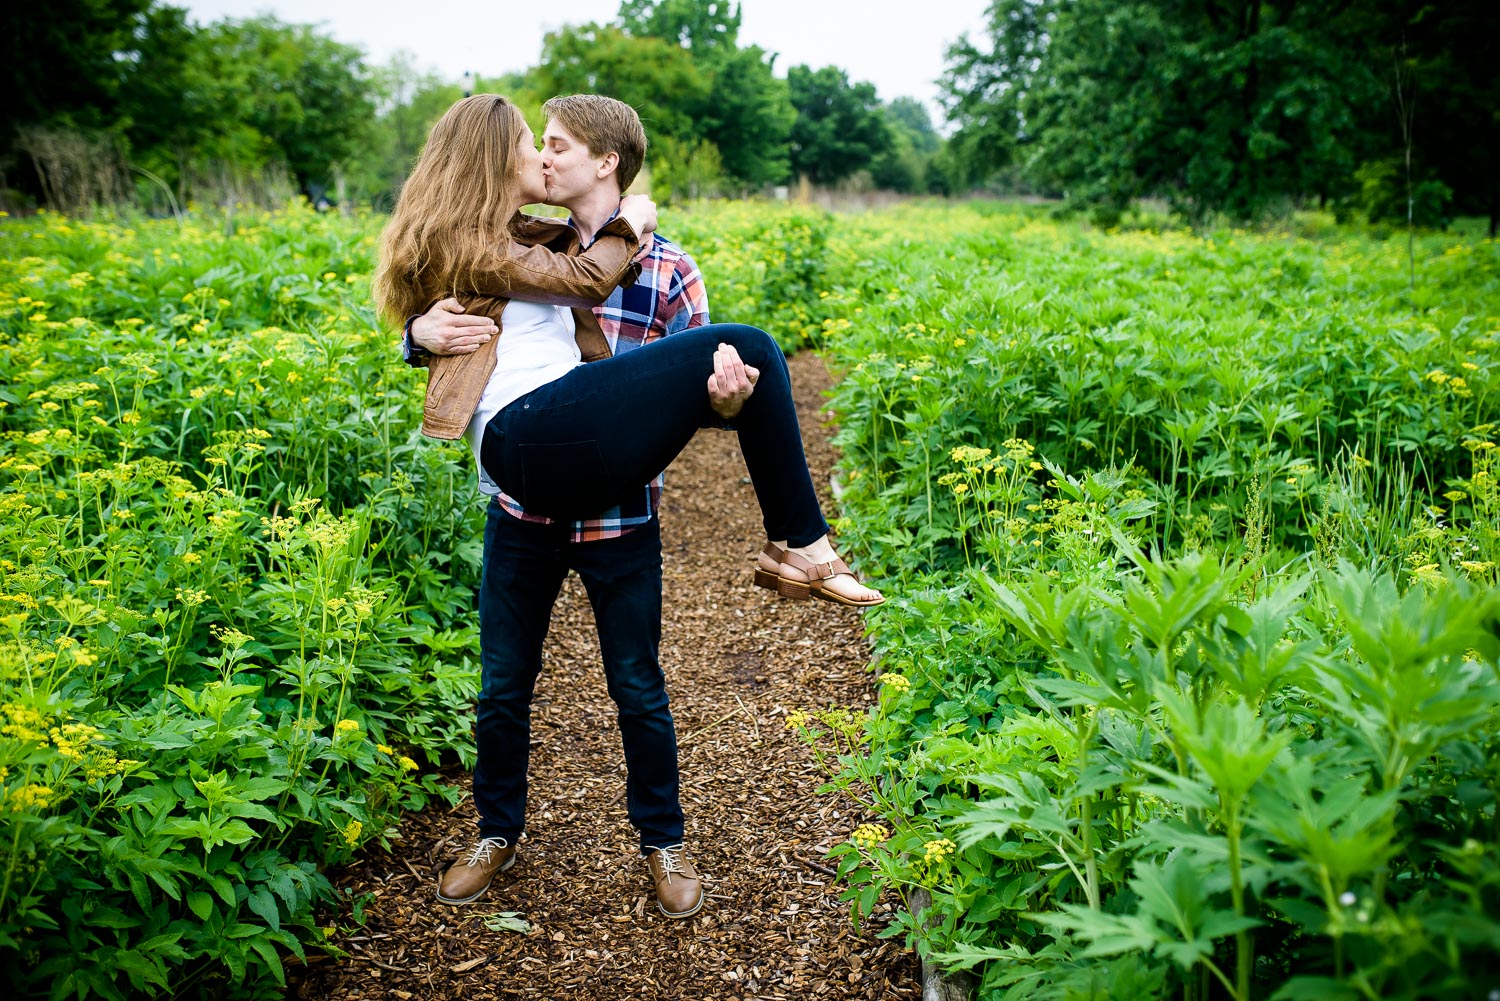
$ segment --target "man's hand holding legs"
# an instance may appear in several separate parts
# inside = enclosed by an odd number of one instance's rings
[[[411,340],[415,345],[434,355],[454,355],[471,353],[498,334],[498,327],[488,316],[467,315],[457,299],[451,297],[439,301],[428,312],[412,321]]]
[[[746,401],[752,394],[760,373],[755,367],[744,364],[737,351],[732,345],[721,343],[715,353],[714,360],[715,372],[708,377],[707,388],[712,409],[723,419],[730,420],[737,416]]]

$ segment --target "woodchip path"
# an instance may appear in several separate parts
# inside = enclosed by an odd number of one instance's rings
[[[613,706],[607,695],[588,603],[576,576],[563,585],[534,706],[529,831],[516,866],[476,903],[453,909],[433,900],[437,867],[475,833],[469,800],[407,817],[390,854],[374,850],[332,878],[353,899],[369,893],[360,927],[345,909],[335,943],[349,955],[293,970],[290,996],[305,999],[591,999],[595,1001],[919,999],[917,962],[894,941],[874,937],[885,913],[856,933],[822,854],[866,817],[851,813],[848,801],[815,794],[822,780],[809,751],[785,727],[786,713],[797,708],[868,704],[875,698],[857,612],[821,602],[788,602],[752,585],[753,559],[763,540],[759,513],[732,433],[703,432],[668,472],[662,519],[665,581],[663,656],[680,745],[688,851],[705,877],[707,904],[695,918],[675,922],[659,915],[624,807],[624,768]],[[826,485],[833,456],[821,409],[828,376],[819,359],[804,352],[790,362],[806,446],[816,482]],[[528,934],[486,928],[487,917],[517,911],[533,928]]]

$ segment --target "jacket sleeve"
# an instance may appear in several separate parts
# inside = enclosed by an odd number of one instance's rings
[[[477,269],[469,278],[473,295],[507,298],[571,307],[590,307],[604,301],[617,286],[634,284],[641,266],[633,260],[639,249],[639,238],[628,221],[617,216],[601,229],[590,247],[575,255],[558,253],[543,246],[527,246],[513,240],[508,243],[504,253],[495,255],[489,266]]]

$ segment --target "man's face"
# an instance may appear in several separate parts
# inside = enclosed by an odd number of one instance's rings
[[[602,184],[610,185],[613,193],[618,194],[618,185],[612,169],[600,175],[607,161],[615,159],[612,155],[593,156],[587,145],[571,136],[556,119],[549,119],[544,130],[542,156],[548,203],[567,207],[582,196],[591,194]]]

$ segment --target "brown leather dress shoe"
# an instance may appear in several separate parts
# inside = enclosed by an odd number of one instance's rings
[[[442,876],[436,894],[436,899],[444,904],[459,905],[473,901],[485,893],[496,875],[511,868],[516,858],[516,848],[503,838],[484,838],[469,853],[453,863]]]
[[[701,908],[704,898],[701,881],[691,862],[686,858],[681,845],[647,850],[646,859],[655,888],[659,911],[670,918],[685,918],[694,914]]]

